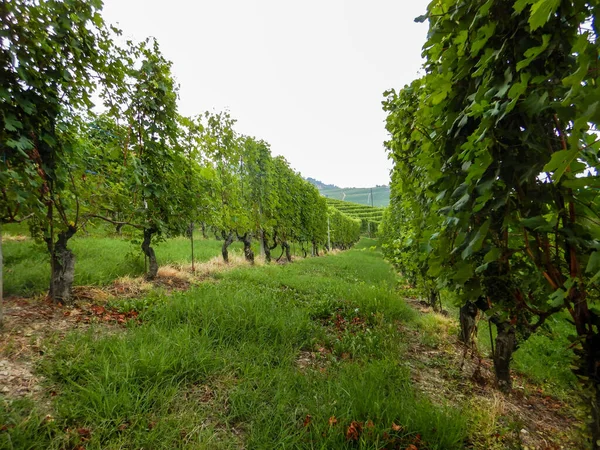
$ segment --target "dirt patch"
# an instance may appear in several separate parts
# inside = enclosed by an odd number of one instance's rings
[[[64,336],[68,330],[87,325],[78,323],[76,318],[81,312],[77,309],[72,310],[55,305],[41,297],[32,298],[10,297],[5,299],[4,306],[4,327],[0,332],[0,390],[5,397],[10,398],[20,397],[32,394],[40,390],[39,386],[41,379],[35,375],[35,366],[38,360],[46,352],[46,339],[51,335]]]
[[[433,401],[441,405],[449,404],[461,408],[468,408],[477,418],[471,449],[502,449],[509,448],[535,450],[548,450],[581,448],[577,431],[579,421],[575,408],[543,393],[542,389],[517,372],[513,374],[513,391],[506,395],[496,389],[492,360],[484,357],[475,349],[468,349],[458,341],[457,336],[448,332],[455,329],[454,321],[446,316],[432,312],[430,308],[415,299],[406,299],[407,303],[423,314],[435,314],[440,324],[441,339],[434,345],[424,344],[420,331],[399,326],[409,345],[408,350],[409,360],[406,364],[411,368],[411,377],[415,387]]]
[[[317,370],[323,373],[325,372],[327,367],[331,361],[331,350],[324,347],[318,347],[316,351],[300,351],[300,352],[296,360],[296,365],[301,372],[305,372],[308,370]]]

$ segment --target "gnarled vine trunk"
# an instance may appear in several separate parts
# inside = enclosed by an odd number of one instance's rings
[[[0,331],[3,327],[4,314],[3,307],[3,263],[2,240],[2,225],[0,222]]]
[[[143,241],[141,247],[149,262],[148,271],[146,277],[151,280],[157,277],[158,270],[158,265],[154,249],[151,246],[151,241],[153,234],[155,234],[157,230],[154,228],[145,228],[143,231]]]
[[[591,420],[588,425],[592,439],[592,449],[600,450],[600,333],[594,324],[598,324],[600,318],[595,311],[591,310],[585,300],[584,294],[579,289],[575,288],[570,291],[570,301],[573,306],[571,312],[578,335],[581,339],[581,348],[575,349],[576,365],[575,373],[584,387],[583,394],[585,401],[589,404],[591,411]]]
[[[432,311],[440,312],[441,310],[441,303],[440,299],[439,292],[437,289],[433,288],[429,289],[429,293],[428,300],[429,306],[434,310]]]
[[[206,231],[206,224],[203,222],[201,222],[201,232],[204,239],[207,239],[208,237]]]
[[[285,252],[286,258],[288,262],[292,262],[291,249],[289,244],[287,241],[283,241],[281,244],[282,248]]]
[[[266,263],[267,262],[271,262],[271,251],[274,247],[272,248],[270,247],[266,233],[263,232],[262,237],[262,246],[264,253]]]
[[[478,310],[477,306],[470,302],[460,307],[459,323],[460,321],[459,340],[469,347],[474,344],[474,337],[476,333],[476,326]]]
[[[250,233],[245,233],[244,235],[240,236],[238,234],[238,239],[243,242],[244,246],[244,254],[246,261],[251,262],[249,263],[254,264],[254,262],[255,256],[251,246],[251,237]]]
[[[596,334],[587,337],[583,343],[582,352],[582,356],[580,359],[580,368],[579,373],[583,375],[582,379],[587,388],[591,410],[591,415],[590,430],[592,437],[592,448],[596,450],[600,449],[600,334]]]
[[[229,257],[228,248],[231,244],[233,241],[234,237],[234,233],[230,231],[227,235],[223,230],[222,235],[224,241],[222,245],[222,255],[223,259],[227,264],[229,261]]]
[[[508,322],[492,318],[492,322],[497,326],[497,335],[495,341],[495,347],[493,357],[497,385],[500,390],[507,392],[512,389],[512,381],[510,375],[510,364],[513,354],[516,349],[516,331],[515,326]]]
[[[72,301],[72,290],[74,278],[75,256],[67,246],[69,240],[76,232],[76,227],[69,227],[67,230],[59,232],[57,241],[51,247],[51,276],[49,292],[50,297],[56,303],[70,304]]]
[[[319,255],[318,244],[315,242],[317,241],[312,241],[313,256],[317,256],[315,257],[321,256]]]

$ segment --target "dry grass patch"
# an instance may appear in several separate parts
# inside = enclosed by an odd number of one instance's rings
[[[4,234],[3,232],[2,239],[3,241],[8,242],[21,242],[29,240],[31,238],[25,235],[13,235],[8,233]]]

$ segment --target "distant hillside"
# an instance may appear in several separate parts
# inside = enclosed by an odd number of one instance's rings
[[[383,216],[384,208],[380,207],[367,205],[327,198],[327,204],[335,208],[353,218],[361,220],[361,232],[371,236],[376,233]]]
[[[325,189],[339,189],[338,187],[332,184],[327,184],[313,178],[309,177],[305,179],[315,186],[320,190]]]
[[[315,185],[322,195],[328,198],[347,201],[364,205],[371,205],[370,193],[372,189],[373,199],[373,206],[385,207],[389,205],[389,201],[390,191],[389,186],[382,185],[371,188],[341,188],[335,185],[327,184],[315,179],[308,177],[306,180]]]

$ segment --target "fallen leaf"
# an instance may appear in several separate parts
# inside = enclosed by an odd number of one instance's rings
[[[357,441],[359,438],[360,434],[362,431],[362,423],[356,421],[352,421],[346,432],[346,439],[349,440]]]
[[[303,425],[305,427],[306,427],[311,423],[312,417],[310,414],[307,414],[304,420]]]
[[[393,422],[392,425],[392,430],[395,431],[400,431],[404,428],[400,425],[398,425]]]
[[[80,428],[76,430],[78,431],[77,432],[83,440],[89,440],[89,439],[91,436],[91,430],[86,428]]]
[[[337,418],[335,416],[331,416],[329,419],[329,426],[333,426],[337,424],[338,422]]]
[[[101,315],[106,311],[104,307],[98,305],[94,305],[89,309],[91,309],[93,313],[97,315]]]

